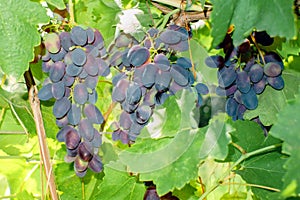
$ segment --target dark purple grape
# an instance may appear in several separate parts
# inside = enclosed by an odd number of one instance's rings
[[[95,155],[94,155],[92,159],[89,162],[89,163],[88,167],[92,170],[97,173],[101,172],[103,169],[103,165],[101,160],[99,156]]]
[[[68,65],[66,69],[66,74],[69,76],[73,77],[77,76],[82,72],[83,68],[80,66],[78,66],[72,63],[73,64]]]
[[[242,93],[241,97],[243,104],[247,109],[251,110],[255,109],[258,105],[258,100],[256,94],[253,89],[252,87],[247,93]]]
[[[63,78],[63,79],[65,86],[69,87],[72,86],[75,80],[75,78],[71,76],[69,76],[65,74]]]
[[[180,84],[178,84],[173,80],[170,85],[169,89],[170,93],[174,95],[175,94],[179,91],[183,89],[185,87],[178,85]]]
[[[84,109],[84,113],[88,120],[92,123],[98,124],[102,124],[104,120],[104,119],[101,112],[100,111],[96,106],[92,104],[87,104],[89,105],[85,105]]]
[[[44,44],[46,48],[49,53],[57,53],[60,49],[60,40],[58,34],[54,33],[50,33],[46,35],[45,38]]]
[[[72,150],[78,147],[79,143],[80,143],[81,139],[76,129],[71,128],[67,133],[66,132],[65,139],[66,147],[71,150]]]
[[[171,73],[168,71],[164,71],[158,70],[156,75],[155,78],[155,86],[156,90],[160,92],[165,91],[167,91],[169,87],[171,80]]]
[[[137,135],[139,135],[144,126],[144,125],[137,123],[132,123],[132,124],[128,132],[129,138],[129,139],[133,141],[135,140]]]
[[[45,53],[41,58],[43,62],[44,64],[44,62],[48,62],[50,59],[50,53],[46,50],[45,49]]]
[[[276,77],[280,75],[282,71],[281,67],[278,63],[274,62],[270,62],[264,65],[264,72],[267,76],[272,77]]]
[[[81,142],[79,145],[78,150],[78,154],[79,156],[82,160],[87,162],[91,160],[93,156],[93,152],[92,148],[90,144],[86,142]]]
[[[248,74],[249,74],[250,80],[254,83],[256,83],[260,81],[263,77],[264,72],[263,72],[264,70],[261,65],[257,64],[255,64],[252,66],[251,67]]]
[[[224,58],[222,56],[218,55],[214,55],[209,57],[208,56],[205,60],[205,64],[209,67],[214,68],[220,68],[224,66]]]
[[[97,47],[99,49],[105,49],[103,48],[104,46],[104,42],[103,37],[99,31],[99,30],[96,29],[94,32],[94,38],[95,38],[92,44],[93,45]]]
[[[154,59],[154,63],[158,64],[162,64],[168,66],[170,66],[170,62],[166,56],[164,54],[160,53],[160,54],[155,55]]]
[[[254,36],[256,41],[257,42],[265,46],[267,46],[271,45],[274,41],[274,39],[269,36],[266,31],[263,31],[259,32],[254,32]]]
[[[248,72],[242,71],[238,72],[237,71],[237,76],[236,83],[237,87],[242,93],[246,93],[250,90],[251,86],[250,78],[249,77],[247,73]]]
[[[273,62],[274,62],[280,65],[282,70],[284,69],[283,61],[282,60],[280,56],[274,52],[268,52],[264,57],[264,59],[266,63]]]
[[[264,90],[266,86],[267,82],[266,84],[266,79],[265,77],[263,78],[258,82],[253,84],[253,90],[254,90],[256,94],[261,94]]]
[[[52,82],[56,82],[60,81],[63,77],[65,73],[65,64],[61,61],[57,61],[59,62],[55,62],[52,66],[49,72],[49,76]]]
[[[50,58],[53,59],[51,60],[55,62],[63,60],[65,56],[67,53],[62,47],[58,52],[53,54],[54,53],[48,53],[50,54]]]
[[[238,52],[241,53],[245,53],[249,52],[250,48],[250,41],[247,39],[246,38],[242,44],[238,46]]]
[[[177,84],[183,87],[187,86],[189,82],[188,77],[188,71],[179,66],[175,65],[172,65],[172,67],[170,71],[171,75],[171,76]]]
[[[42,71],[46,73],[48,73],[52,67],[54,63],[52,60],[47,61],[45,62],[46,61],[42,62]]]
[[[79,121],[80,123],[81,115],[81,108],[75,104],[72,104],[71,108],[68,113],[67,115],[69,123],[72,125],[78,125]]]
[[[129,142],[128,135],[128,131],[126,130],[122,130],[118,129],[118,130],[113,131],[112,135],[112,139],[115,141],[118,140],[122,140],[120,141],[124,144],[128,144]]]
[[[192,68],[192,64],[190,60],[191,59],[189,59],[185,57],[181,57],[177,59],[176,63],[177,65],[182,67],[186,69]]]
[[[87,60],[87,57],[84,51],[85,50],[83,50],[80,48],[75,48],[71,53],[71,57],[74,64],[78,66],[81,66],[85,64]]]
[[[52,84],[50,83],[49,83],[45,85],[39,90],[38,94],[38,98],[43,101],[46,101],[52,98],[53,98],[52,88]]]
[[[87,43],[88,37],[86,32],[87,31],[82,28],[78,26],[74,26],[76,27],[73,27],[70,34],[71,36],[72,41],[77,45],[79,46],[83,46]]]
[[[155,81],[155,77],[158,69],[157,69],[156,65],[155,65],[151,63],[145,66],[145,69],[142,76],[142,81],[143,85],[147,88],[151,88],[154,85]]]
[[[283,76],[278,76],[276,77],[267,77],[267,81],[269,85],[273,88],[277,90],[280,90],[284,88],[284,81],[282,77]]]
[[[157,193],[155,188],[148,188],[145,193],[144,196],[143,200],[160,200],[160,198]]]
[[[91,142],[93,147],[98,148],[100,147],[102,143],[102,139],[100,134],[95,128],[94,130],[94,137]]]
[[[110,58],[109,63],[110,66],[118,66],[122,64],[123,58],[123,53],[118,51],[114,52]]]
[[[165,100],[171,95],[164,92],[163,93],[157,92],[155,96],[155,104],[160,105],[164,104]]]
[[[85,84],[87,88],[94,89],[96,88],[98,81],[98,76],[87,76],[84,83]]]
[[[81,159],[79,158],[81,157],[77,157],[74,161],[74,164],[75,172],[84,172],[86,171],[88,166],[88,162],[84,161]]]
[[[125,99],[128,104],[133,105],[137,104],[140,100],[142,96],[142,92],[140,87],[139,85],[135,83],[130,83],[128,87],[126,93],[126,97]]]
[[[95,39],[94,31],[90,28],[89,27],[86,31],[87,36],[88,40],[88,43],[91,44]]]
[[[64,117],[57,119],[56,118],[56,122],[55,120],[57,126],[60,128],[61,128],[68,125],[68,122],[69,124],[66,114]]]
[[[119,119],[119,123],[122,128],[126,130],[128,130],[130,127],[132,123],[130,116],[128,113],[123,111],[120,116]]]
[[[169,44],[176,44],[180,42],[182,40],[181,35],[179,32],[172,30],[165,30],[165,31],[161,33],[159,39],[163,41],[164,43]]]
[[[88,76],[88,74],[84,68],[83,69],[79,75],[79,78],[84,79]]]
[[[233,98],[228,98],[226,101],[226,106],[225,108],[226,112],[228,115],[233,117],[236,116],[237,112],[237,110],[239,103]]]
[[[73,63],[71,56],[71,52],[67,52],[69,53],[65,54],[64,59],[65,66],[66,65],[74,64]]]
[[[98,48],[92,45],[86,45],[85,47],[85,51],[88,57],[89,55],[95,57],[101,56],[100,55],[100,53]]]
[[[195,88],[197,91],[197,93],[204,95],[208,94],[209,93],[209,89],[208,88],[205,84],[201,83],[197,83],[199,84],[196,84]]]
[[[80,134],[85,140],[90,141],[94,138],[94,134],[95,130],[91,122],[87,119],[83,119],[79,122],[78,129]]]
[[[182,41],[176,44],[171,45],[171,43],[168,48],[169,49],[171,49],[175,51],[183,52],[188,50],[189,48],[189,46],[188,41]]]
[[[113,88],[112,95],[112,100],[117,102],[121,102],[125,100],[126,95],[126,91],[129,86],[129,82],[130,83],[127,79],[121,79],[121,80],[117,82],[116,86]]]
[[[143,106],[139,106],[135,112],[136,122],[140,124],[144,124],[147,123],[150,118],[152,114],[152,109],[151,107],[146,105],[141,105]]]
[[[237,76],[237,74],[234,68],[232,67],[224,67],[218,71],[218,79],[219,85],[223,88],[225,88],[229,86],[236,80]]]
[[[71,106],[70,100],[66,97],[61,98],[63,99],[57,100],[54,104],[53,109],[53,113],[56,118],[61,118],[66,115],[69,110]]]
[[[53,83],[52,86],[52,93],[54,98],[58,100],[60,99],[64,96],[65,92],[65,86],[63,81],[58,81],[60,82]]]
[[[134,51],[130,54],[130,51],[129,54],[129,60],[132,65],[138,67],[142,65],[149,59],[150,55],[150,53],[148,49],[143,47],[141,48],[140,48]]]
[[[96,60],[92,55],[88,55],[87,58],[87,60],[83,67],[88,74],[92,76],[94,76],[98,74],[98,63],[97,65]]]
[[[244,114],[247,109],[244,105],[240,104],[239,103],[237,110],[237,119],[244,120],[243,117]]]
[[[74,46],[73,45],[72,41],[71,40],[71,36],[69,32],[61,32],[59,35],[61,45],[63,48],[64,49],[67,51],[69,51],[70,47]]]
[[[88,91],[86,85],[82,83],[78,83],[80,84],[77,84],[74,88],[73,96],[76,103],[81,104],[85,104],[88,98]]]

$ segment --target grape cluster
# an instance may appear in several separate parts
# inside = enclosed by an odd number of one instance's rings
[[[279,55],[273,52],[266,52],[258,48],[257,44],[270,46],[273,42],[273,39],[264,32],[254,32],[252,36],[237,47],[233,46],[233,44],[230,35],[226,35],[225,39],[219,46],[224,49],[225,57],[218,55],[211,56],[205,60],[208,67],[218,68],[218,81],[219,85],[216,89],[216,94],[227,97],[225,109],[228,115],[232,117],[235,120],[239,119],[243,120],[243,115],[246,110],[252,110],[258,107],[258,95],[262,93],[267,85],[268,85],[277,90],[283,89],[284,85],[284,81],[282,77],[283,63]]]
[[[101,58],[106,55],[103,38],[100,32],[90,28],[84,29],[79,26],[74,26],[70,32],[51,33],[46,35],[44,43],[47,52],[42,57],[42,68],[44,72],[49,73],[49,77],[44,81],[43,86],[38,94],[39,99],[44,101],[54,99],[53,113],[56,118],[56,123],[60,130],[57,135],[58,140],[65,143],[67,150],[67,154],[65,158],[66,162],[74,162],[74,169],[79,178],[85,175],[88,168],[99,173],[102,169],[102,163],[98,154],[98,150],[101,144],[101,135],[94,126],[103,123],[104,119],[101,112],[95,105],[98,98],[96,88],[99,76],[107,76],[110,72],[109,65]]]
[[[110,49],[111,54],[110,61],[110,65],[115,67],[121,72],[113,78],[113,85],[112,100],[121,104],[122,112],[120,116],[119,121],[114,123],[113,140],[120,140],[126,144],[136,139],[142,129],[149,121],[156,105],[163,104],[168,97],[175,94],[178,91],[185,88],[189,89],[193,86],[195,81],[192,71],[192,64],[189,58],[176,56],[176,51],[186,51],[188,48],[188,39],[190,36],[187,30],[182,27],[171,25],[164,31],[160,32],[156,29],[150,29],[143,40],[140,45],[135,39],[131,39],[128,35],[120,34],[113,45]],[[199,82],[195,87],[198,94],[199,99],[197,103],[200,107],[202,103],[202,94],[207,94],[208,90],[207,86]]]

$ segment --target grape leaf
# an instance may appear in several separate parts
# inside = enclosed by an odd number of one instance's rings
[[[33,60],[34,56],[33,52],[34,46],[40,45],[41,40],[37,28],[38,24],[46,23],[49,21],[49,17],[46,14],[46,10],[38,3],[26,0],[8,0],[6,1],[0,1],[0,20],[0,49],[3,49],[0,52],[0,65],[4,73],[12,75],[19,78],[29,66],[29,62]]]
[[[282,151],[290,156],[284,166],[287,172],[283,179],[286,190],[283,194],[286,196],[298,194],[299,196],[300,190],[300,179],[299,170],[300,148],[299,144],[300,142],[300,137],[299,133],[300,127],[300,119],[299,115],[300,105],[300,96],[298,95],[296,99],[288,104],[278,115],[279,121],[275,124],[274,124],[270,131],[270,134],[283,140],[284,142]],[[292,188],[288,188],[294,183],[296,183],[296,187]]]
[[[297,31],[293,11],[293,0],[285,0],[287,1],[275,0],[264,1],[258,0],[242,0],[244,1],[234,0],[223,1],[221,0],[213,0],[213,10],[211,14],[212,30],[213,42],[213,46],[217,46],[223,39],[230,25],[234,25],[234,32],[232,36],[234,45],[236,46],[243,42],[244,38],[248,36],[251,31],[255,28],[256,30],[261,31],[266,30],[268,34],[273,37],[275,36],[284,37],[288,39],[293,39],[296,35]],[[274,21],[276,21],[276,26],[274,26]]]
[[[157,188],[157,192],[160,196],[175,189],[175,188],[180,189],[192,179],[197,178],[197,167],[200,161],[199,154],[199,148],[202,144],[206,129],[196,130],[184,129],[186,130],[179,131],[173,139],[169,138],[164,138],[156,140],[152,139],[145,139],[141,142],[137,143],[127,150],[120,153],[120,161],[127,166],[130,171],[140,173],[140,181],[149,181],[153,180]]]
[[[46,2],[54,6],[60,10],[66,9],[66,8],[65,4],[63,0],[46,0]]]
[[[257,117],[258,115],[261,121],[265,126],[269,126],[273,124],[277,121],[277,117],[276,114],[286,105],[288,101],[294,99],[299,87],[300,83],[300,76],[298,72],[289,70],[284,70],[282,76],[285,82],[285,86],[284,89],[279,91],[274,89],[269,86],[266,87],[264,92],[258,97],[258,107],[254,110],[247,110],[244,115],[245,120],[246,119],[251,119]]]
[[[271,152],[261,155],[252,157],[248,159],[242,163],[240,169],[235,171],[238,174],[249,184],[253,184],[261,186],[266,188],[251,187],[252,192],[260,199],[268,200],[283,199],[278,192],[282,187],[283,185],[282,178],[286,172],[283,166],[286,160],[280,153],[276,152]],[[271,188],[273,189],[267,189],[267,187]]]
[[[228,133],[232,130],[230,126],[227,126],[227,124],[225,124],[226,119],[225,114],[220,114],[211,119],[205,137],[203,144],[200,149],[200,157],[203,158],[207,157],[208,155],[214,158],[219,160],[223,160],[226,158],[228,151],[228,145],[231,141],[230,137]]]
[[[92,198],[95,199],[112,200],[123,199],[130,200],[143,199],[143,198],[145,191],[145,187],[143,183],[141,183],[137,182],[137,178],[134,176],[130,176],[127,172],[119,171],[115,169],[113,169],[107,166],[104,170],[105,175],[102,183],[98,186],[99,192]]]

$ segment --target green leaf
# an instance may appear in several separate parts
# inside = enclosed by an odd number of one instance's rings
[[[281,37],[285,37],[288,39],[293,39],[296,35],[297,31],[295,21],[293,10],[293,0],[288,0],[284,1],[278,0],[270,0],[266,1],[256,0],[230,0],[226,1],[218,0],[213,0],[213,10],[211,15],[212,29],[213,42],[213,46],[217,46],[223,39],[230,25],[234,25],[233,42],[236,47],[239,44],[251,33],[253,29],[260,31],[266,30],[272,37],[277,36]],[[276,22],[276,26],[274,26],[274,22]]]
[[[224,114],[218,114],[220,115],[216,116],[210,120],[209,126],[207,131],[205,137],[203,144],[201,147],[200,153],[200,157],[203,158],[210,156],[214,158],[219,160],[223,160],[226,158],[228,151],[228,144],[231,142],[230,135],[227,133],[232,130],[231,127],[226,124],[225,123],[226,119],[226,115]]]
[[[270,129],[270,134],[283,140],[284,142],[282,151],[290,156],[284,166],[287,171],[286,175],[284,177],[284,187],[287,189],[291,184],[296,183],[296,187],[294,187],[291,191],[287,192],[287,190],[284,193],[285,196],[293,195],[297,194],[298,196],[300,192],[300,179],[299,170],[300,148],[299,144],[300,142],[300,137],[299,133],[300,127],[300,120],[299,116],[300,104],[300,96],[298,95],[296,99],[289,104],[284,108],[282,110],[278,115],[279,121]]]
[[[144,184],[137,181],[137,177],[133,176],[131,176],[126,172],[116,170],[111,168],[107,166],[104,170],[105,175],[102,183],[98,186],[99,191],[97,195],[96,195],[91,199],[111,200],[126,199],[130,200],[143,199],[144,194],[146,190]]]
[[[46,2],[52,5],[60,10],[66,9],[66,8],[65,4],[63,0],[46,0]]]
[[[0,52],[0,65],[4,73],[12,75],[18,79],[29,66],[29,62],[33,60],[34,56],[33,50],[35,46],[39,45],[41,41],[39,34],[37,30],[37,25],[41,23],[46,23],[49,21],[49,17],[46,14],[46,10],[38,3],[33,2],[26,0],[9,0],[5,1],[0,1],[0,36],[0,49],[3,49]]]
[[[244,117],[246,119],[251,119],[259,116],[260,120],[265,126],[269,126],[273,124],[278,120],[276,114],[280,112],[281,109],[286,105],[288,101],[294,99],[297,92],[298,94],[298,90],[300,83],[300,76],[298,72],[289,70],[284,70],[282,76],[285,82],[285,86],[283,90],[276,90],[267,85],[264,92],[258,97],[258,107],[254,110],[249,110],[245,112]]]
[[[139,143],[137,143],[127,150],[120,154],[120,161],[128,166],[129,171],[140,173],[140,181],[149,181],[153,180],[156,186],[158,194],[161,195],[165,194],[169,191],[176,189],[174,188],[180,189],[192,179],[197,178],[197,167],[200,161],[199,155],[200,147],[203,141],[206,129],[193,130],[185,129],[186,130],[179,131],[173,139],[169,138],[165,138],[157,140],[151,139],[146,139]]]
[[[252,157],[246,160],[245,162],[241,163],[241,166],[239,170],[236,170],[236,173],[240,175],[248,184],[253,184],[259,186],[252,186],[251,189],[254,194],[260,199],[269,200],[282,199],[279,192],[283,185],[282,178],[286,172],[282,165],[287,161],[280,153],[276,152],[272,152]]]

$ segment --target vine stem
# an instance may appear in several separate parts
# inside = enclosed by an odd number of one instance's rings
[[[52,166],[50,160],[50,155],[49,150],[47,145],[45,129],[44,126],[41,112],[40,107],[40,103],[39,99],[37,95],[38,94],[38,90],[36,86],[32,75],[30,70],[26,71],[24,75],[29,95],[29,99],[31,108],[32,110],[37,132],[40,150],[40,153],[44,167],[47,180],[47,186],[49,186],[49,189],[52,200],[58,200],[58,196],[56,190],[56,186],[54,176],[52,170]]]
[[[206,193],[203,193],[199,199],[199,200],[203,200],[213,191],[218,187],[224,183],[224,180],[229,173],[242,162],[247,159],[251,157],[262,153],[267,152],[274,150],[279,147],[282,146],[282,143],[277,144],[272,145],[262,148],[258,149],[248,153],[242,154],[238,160],[231,166],[217,182],[211,187],[204,192]]]
[[[73,0],[69,0],[68,2],[69,6],[70,21],[70,24],[73,25],[75,24],[75,21],[74,8]]]

